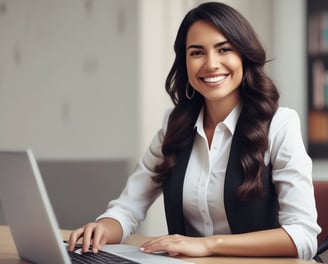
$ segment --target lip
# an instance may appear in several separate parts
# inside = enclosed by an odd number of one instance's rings
[[[213,75],[209,75],[200,77],[200,80],[204,83],[210,85],[216,84],[215,85],[222,83],[227,78],[229,74],[211,74]]]

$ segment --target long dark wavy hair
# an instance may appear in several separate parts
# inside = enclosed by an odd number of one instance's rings
[[[164,158],[163,162],[155,167],[155,171],[159,174],[154,177],[154,181],[163,184],[176,164],[177,154],[192,142],[194,135],[194,125],[204,102],[203,96],[196,91],[194,96],[190,101],[186,96],[185,91],[188,80],[186,64],[186,39],[188,31],[192,24],[199,20],[206,21],[214,25],[230,42],[242,56],[243,70],[243,80],[239,87],[240,97],[243,105],[238,124],[242,143],[240,147],[241,153],[241,162],[244,173],[244,181],[237,191],[240,199],[245,200],[258,197],[263,194],[262,175],[264,167],[264,154],[268,146],[268,130],[270,122],[278,107],[279,94],[272,80],[265,74],[264,67],[267,61],[265,51],[251,25],[240,13],[226,4],[215,2],[210,2],[201,4],[187,13],[179,27],[174,46],[175,54],[175,60],[165,82],[166,90],[175,106],[169,118],[167,130],[162,147]]]

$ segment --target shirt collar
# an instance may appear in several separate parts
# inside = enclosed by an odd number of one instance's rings
[[[221,123],[225,125],[227,127],[231,134],[232,135],[234,134],[235,130],[241,111],[242,107],[242,103],[238,103],[228,115]],[[204,105],[201,109],[194,127],[196,128],[198,133],[201,135],[205,135],[204,128]]]

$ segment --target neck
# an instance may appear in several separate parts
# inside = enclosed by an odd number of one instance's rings
[[[234,104],[232,104],[229,106],[224,105],[223,107],[218,107],[218,104],[208,104],[208,102],[205,106],[204,119],[204,127],[208,129],[215,129],[216,125],[221,122],[225,120],[225,119],[233,109],[238,103],[238,102]]]

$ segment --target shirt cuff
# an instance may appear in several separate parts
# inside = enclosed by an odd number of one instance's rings
[[[282,227],[292,239],[296,247],[298,253],[298,257],[302,259],[309,260],[313,258],[316,253],[317,249],[317,243],[316,236],[309,231],[302,227],[295,225],[283,225]]]
[[[121,243],[122,243],[133,233],[127,226],[123,224],[124,222],[123,217],[122,217],[118,214],[114,214],[110,212],[105,212],[97,217],[96,220],[97,221],[103,218],[110,218],[114,219],[119,222],[121,226],[123,231],[122,238],[120,242]]]

